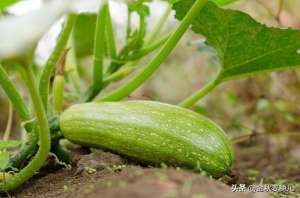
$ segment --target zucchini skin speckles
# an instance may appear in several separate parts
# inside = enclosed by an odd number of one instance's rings
[[[60,121],[60,126],[62,133],[67,139],[80,145],[104,149],[148,163],[155,164],[165,163],[171,165],[181,166],[194,169],[198,168],[203,170],[215,177],[219,177],[227,173],[232,165],[233,157],[232,145],[226,135],[220,127],[207,118],[190,110],[176,106],[157,102],[145,101],[127,101],[125,102],[114,102],[88,103],[75,105],[66,110],[61,116]]]

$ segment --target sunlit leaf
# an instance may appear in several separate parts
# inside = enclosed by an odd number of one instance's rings
[[[20,146],[21,142],[21,141],[12,140],[6,141],[4,141],[0,140],[0,150],[7,149],[15,148],[19,146]]]
[[[10,58],[25,52],[36,43],[55,21],[63,14],[68,10],[68,4],[63,1],[56,1],[46,4],[45,6],[38,10],[29,13],[22,16],[8,16],[0,18],[0,30],[1,34],[0,39],[0,59]]]
[[[222,73],[219,79],[226,80],[237,77],[282,69],[286,69],[300,65],[300,31],[291,29],[284,29],[268,27],[256,21],[247,14],[242,12],[233,10],[220,8],[211,2],[208,2],[199,14],[192,24],[192,30],[197,33],[204,35],[206,38],[206,43],[216,49],[222,68]],[[176,10],[176,17],[181,20],[193,4],[195,0],[182,0],[174,5],[174,9]]]

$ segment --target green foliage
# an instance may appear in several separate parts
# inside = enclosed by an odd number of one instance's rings
[[[28,108],[27,108],[25,103],[22,98],[22,97],[18,91],[14,84],[10,79],[9,76],[6,71],[2,66],[0,63],[0,87],[2,87],[4,91],[12,103],[16,111],[22,122],[27,122],[31,119],[30,116]],[[30,131],[32,127],[33,126],[29,123],[24,125],[27,131]]]
[[[149,0],[138,0],[133,2],[128,5],[129,16],[129,20],[130,18],[131,13],[136,12],[139,16],[139,26],[138,30],[132,32],[130,27],[127,37],[127,39],[125,47],[121,50],[120,55],[119,55],[122,60],[127,59],[128,55],[132,54],[137,51],[143,46],[144,42],[144,36],[145,38],[147,24],[146,23],[146,18],[150,13],[149,7],[146,3],[151,1]]]
[[[207,40],[207,44],[215,48],[218,54],[222,67],[222,71],[219,77],[222,81],[242,76],[247,76],[254,74],[282,69],[287,69],[291,67],[297,67],[300,63],[300,56],[299,52],[300,44],[300,32],[297,30],[287,29],[271,28],[257,22],[248,15],[248,14],[238,11],[220,8],[211,2],[208,2],[203,10],[193,22],[192,25],[192,30],[197,33],[204,35]],[[176,10],[176,17],[181,20],[194,2],[194,0],[182,0],[174,5],[174,9]]]
[[[213,2],[214,2],[218,5],[223,6],[221,5],[226,5],[232,3],[236,1],[239,1],[237,0],[213,0]]]
[[[149,7],[144,3],[151,2],[151,0],[138,0],[136,1],[135,1],[129,4],[128,7],[129,12],[136,12],[140,15],[144,15],[145,16],[150,14],[150,12]]]
[[[50,82],[49,82],[55,71],[55,68],[59,62],[60,57],[63,56],[63,53],[67,45],[70,36],[77,18],[77,14],[70,14],[66,17],[64,25],[58,38],[56,44],[47,61],[42,71],[39,84],[39,91],[44,105],[47,112],[48,103]]]
[[[20,146],[21,142],[22,141],[16,141],[12,140],[8,141],[4,141],[0,140],[0,171],[2,171],[6,169],[9,163],[9,152],[6,150],[9,149],[15,148],[19,146]]]
[[[11,141],[1,141],[0,139],[0,150],[4,150],[18,147],[19,145],[20,147],[21,141],[9,140]]]
[[[0,3],[0,11],[5,9],[10,6],[18,2],[20,0],[1,0]]]
[[[103,87],[103,72],[104,68],[105,48],[105,35],[106,25],[108,13],[108,4],[106,3],[101,6],[97,17],[96,28],[94,37],[94,41],[93,62],[93,79],[91,87],[93,91],[93,92],[98,93]]]
[[[163,63],[173,50],[181,38],[190,26],[191,23],[199,13],[202,9],[207,1],[208,0],[197,0],[195,3],[185,16],[180,24],[174,32],[165,43],[159,52],[147,65],[147,66],[128,82],[124,85],[115,90],[99,99],[101,101],[117,101],[123,98],[128,96],[149,78],[159,67]]]
[[[1,151],[0,149],[0,170],[3,170],[7,168],[9,161],[9,155],[8,151],[4,150]]]

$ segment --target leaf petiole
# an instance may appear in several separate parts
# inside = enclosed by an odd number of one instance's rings
[[[109,3],[108,6],[106,20],[106,27],[105,25],[106,31],[106,38],[109,51],[110,58],[112,59],[116,59],[117,55],[116,43],[115,42],[115,37],[113,29],[112,20],[109,7]]]
[[[27,66],[26,68],[22,68],[22,72],[26,75],[23,75],[26,77],[25,82],[31,97],[33,103],[35,115],[38,121],[38,127],[40,142],[40,146],[38,152],[25,168],[24,168],[18,173],[7,180],[5,184],[0,184],[0,191],[10,191],[16,188],[25,182],[34,175],[36,171],[37,171],[42,167],[48,156],[50,149],[51,144],[50,133],[46,113],[40,96],[36,84],[33,72],[31,67]]]
[[[179,102],[179,106],[183,107],[188,108],[192,107],[198,101],[209,93],[217,86],[218,86],[221,81],[221,79],[222,71],[220,71],[214,79],[209,82],[202,88],[192,95],[180,103]]]
[[[9,108],[8,119],[7,124],[3,138],[4,141],[10,140],[9,139],[12,127],[13,117],[13,106],[11,102],[9,102]]]
[[[2,65],[0,65],[0,85],[3,89],[8,97],[12,103],[18,115],[23,122],[27,121],[31,119],[29,111],[25,104],[25,103],[22,97],[19,93],[17,89],[13,83],[10,79],[8,75],[4,69]],[[27,131],[31,131],[33,125],[31,124],[27,124],[24,126]]]
[[[136,53],[135,53],[132,55],[128,57],[128,60],[132,61],[137,60],[149,54],[154,51],[160,47],[169,39],[170,35],[166,35],[168,36],[165,36],[159,40],[148,46],[141,49]]]
[[[94,42],[93,63],[93,72],[92,83],[81,97],[80,100],[82,102],[86,102],[90,101],[102,90],[104,86],[103,81],[103,69],[104,65],[105,45],[105,33],[107,18],[108,7],[108,3],[107,1],[101,5],[99,9],[97,18]]]

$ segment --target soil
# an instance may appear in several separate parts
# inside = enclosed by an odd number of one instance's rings
[[[201,174],[187,170],[166,167],[162,168],[142,166],[111,153],[98,150],[89,153],[84,149],[79,147],[72,150],[72,167],[68,167],[55,163],[50,159],[48,165],[42,169],[40,173],[33,178],[11,196],[19,198],[66,198],[70,197],[75,198],[94,198],[98,197],[111,198],[121,197],[128,198],[171,198],[175,197],[190,198],[227,198],[254,197],[258,198],[273,197],[299,197],[300,167],[300,158],[296,153],[300,148],[289,142],[289,151],[275,150],[276,151],[269,150],[270,146],[265,144],[264,140],[260,140],[255,142],[247,142],[236,146],[236,160],[230,176],[226,176],[217,180],[213,179]],[[232,184],[244,184],[248,185],[253,183],[276,184],[293,184],[295,192],[289,193],[277,193],[273,194],[263,193],[232,192]]]

